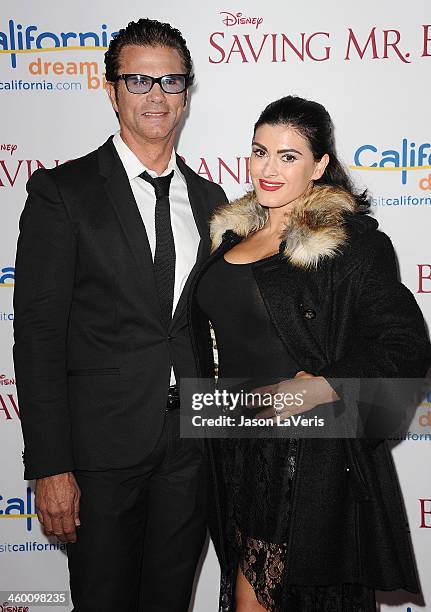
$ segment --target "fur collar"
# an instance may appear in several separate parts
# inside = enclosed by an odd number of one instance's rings
[[[322,258],[335,256],[347,239],[347,235],[344,225],[344,214],[348,212],[353,213],[356,209],[356,203],[353,197],[343,189],[330,186],[315,186],[310,193],[302,197],[291,214],[288,218],[281,240],[285,242],[284,254],[292,264],[306,268],[315,268]],[[213,252],[221,243],[225,232],[231,230],[243,238],[264,226],[268,218],[268,211],[258,203],[254,192],[250,192],[241,198],[218,208],[213,215],[210,224],[210,231]]]

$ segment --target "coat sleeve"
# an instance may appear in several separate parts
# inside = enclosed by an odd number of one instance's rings
[[[19,405],[25,448],[24,452],[25,478],[30,479],[43,477],[72,470],[74,466],[71,441],[71,427],[68,402],[66,360],[66,341],[69,315],[72,299],[76,259],[76,241],[71,222],[57,187],[50,171],[40,170],[33,174],[27,185],[28,197],[20,219],[20,232],[17,246],[14,301],[14,359]]]
[[[325,367],[319,374],[328,379],[360,379],[360,410],[365,429],[370,438],[388,437],[389,433],[395,431],[402,421],[406,422],[407,411],[414,409],[421,400],[421,395],[427,390],[422,378],[427,376],[431,361],[431,351],[423,316],[411,292],[399,281],[395,254],[390,240],[383,232],[371,232],[372,236],[367,234],[358,246],[355,256],[361,259],[353,271],[351,282],[355,282],[356,301],[354,329],[349,348],[340,359]],[[348,389],[348,384],[344,381],[344,387]],[[375,409],[378,403],[380,410]]]

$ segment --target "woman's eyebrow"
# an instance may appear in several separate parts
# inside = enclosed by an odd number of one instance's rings
[[[299,151],[295,149],[291,148],[292,149],[281,149],[276,152],[279,153],[286,153],[290,152],[297,153],[297,154],[302,156],[303,154]]]
[[[287,153],[295,153],[302,156],[303,154],[299,151],[295,149],[291,148],[289,149],[281,149],[277,151],[278,154]],[[252,146],[257,146],[267,152],[268,151],[266,147],[258,142],[254,140],[253,142],[252,140]]]

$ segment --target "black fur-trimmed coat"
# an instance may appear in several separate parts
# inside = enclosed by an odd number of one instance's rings
[[[430,347],[421,313],[412,294],[398,280],[396,260],[390,239],[379,230],[376,220],[356,211],[355,201],[345,191],[329,187],[315,187],[310,195],[302,199],[288,219],[279,255],[252,264],[253,273],[271,319],[285,346],[301,369],[330,379],[347,378],[413,378],[425,376],[430,362]],[[325,585],[345,583],[359,583],[382,590],[406,589],[413,592],[420,592],[406,514],[388,442],[383,439],[315,439],[300,439],[286,564],[288,585]],[[211,223],[212,255],[195,279],[190,298],[189,317],[200,376],[211,377],[214,370],[207,320],[196,302],[196,288],[202,275],[215,259],[221,257],[244,237],[263,226],[268,217],[252,193],[216,210]],[[217,491],[218,470],[212,444],[208,442],[210,477],[212,482],[210,508],[210,529],[224,576],[229,570],[223,528],[223,498]]]

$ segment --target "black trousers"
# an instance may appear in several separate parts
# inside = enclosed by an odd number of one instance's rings
[[[122,609],[131,612],[186,612],[189,606],[196,567],[206,534],[206,497],[203,456],[198,441],[179,438],[179,409],[167,413],[162,434],[154,450],[144,463],[130,468],[97,472],[76,470],[75,475],[81,490],[80,526],[78,530],[77,543],[67,545],[72,600],[75,612],[117,612]]]

